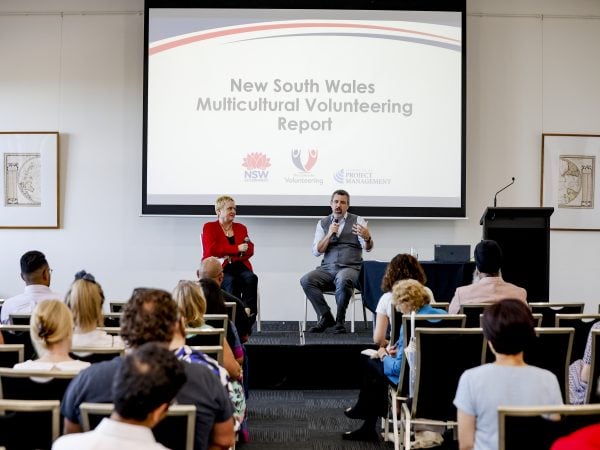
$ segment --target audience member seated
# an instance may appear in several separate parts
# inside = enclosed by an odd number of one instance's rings
[[[117,336],[111,335],[104,331],[96,328],[102,326],[104,321],[102,310],[102,305],[104,301],[104,295],[101,287],[95,280],[93,275],[83,270],[75,274],[75,279],[66,295],[65,300],[72,312],[75,326],[73,337],[73,347],[119,347],[123,346],[122,340]]]
[[[185,327],[190,328],[207,329],[211,329],[212,327],[204,323],[204,315],[206,312],[206,300],[202,290],[198,284],[192,281],[181,280],[173,291],[173,297],[177,304],[185,322]],[[236,360],[232,350],[227,341],[224,341],[223,350],[223,364],[231,379],[237,380],[241,379],[242,373],[241,365]]]
[[[386,347],[389,343],[387,339],[389,326],[392,319],[392,287],[397,281],[405,279],[413,279],[419,282],[424,286],[426,282],[426,276],[422,267],[415,257],[407,254],[398,254],[391,260],[386,269],[382,282],[382,290],[384,293],[380,298],[376,310],[376,325],[373,334],[373,340],[380,347]],[[433,293],[429,288],[425,287],[430,297],[430,303],[434,301]]]
[[[206,300],[206,314],[227,314],[226,306],[218,284],[211,280],[201,279],[199,282]],[[234,323],[229,320],[228,323],[226,339],[232,351],[236,361],[240,364],[243,364],[245,352],[236,329]]]
[[[525,289],[504,281],[501,276],[502,256],[502,251],[499,245],[493,240],[482,240],[475,248],[474,253],[476,268],[473,277],[473,284],[457,288],[454,296],[450,303],[448,310],[448,314],[457,314],[460,310],[460,306],[464,304],[483,303],[494,303],[507,298],[520,300],[527,304],[527,294]]]
[[[233,416],[236,423],[235,430],[240,432],[240,439],[244,442],[248,441],[248,435],[245,420],[246,404],[243,386],[241,382],[241,370],[236,378],[231,378],[227,370],[210,357],[199,351],[191,349],[186,343],[185,329],[187,325],[187,315],[193,317],[192,321],[196,324],[202,325],[202,314],[204,307],[197,308],[196,303],[203,303],[204,299],[199,297],[201,293],[199,286],[191,281],[180,281],[173,292],[173,296],[179,305],[181,316],[174,330],[170,348],[174,351],[178,359],[191,363],[204,364],[220,379],[222,385],[226,388],[233,406]],[[181,302],[177,299],[185,298],[189,299],[195,296],[201,302]],[[234,361],[237,366],[239,371],[239,364]],[[182,303],[185,310],[181,307]],[[191,291],[195,293],[190,295]]]
[[[600,423],[588,426],[587,426],[559,439],[552,445],[551,450],[600,450]],[[600,396],[600,389],[598,389],[597,395]]]
[[[38,303],[44,300],[62,298],[62,296],[51,291],[49,287],[50,286],[52,269],[49,266],[44,254],[38,251],[28,251],[20,258],[21,276],[26,285],[24,293],[6,299],[1,309],[0,321],[5,324],[9,323],[11,314],[30,314]]]
[[[523,301],[511,299],[500,301],[486,308],[483,314],[482,325],[484,335],[492,352],[495,356],[495,362],[467,370],[461,376],[454,401],[457,411],[459,445],[461,449],[498,449],[498,406],[529,406],[562,405],[562,396],[557,378],[550,371],[525,364],[523,356],[524,350],[535,339],[534,320],[530,310]]]
[[[106,449],[128,449],[158,450],[166,448],[155,441],[151,429],[164,418],[171,402],[186,380],[184,364],[165,348],[155,343],[145,343],[125,357],[116,372],[112,386],[114,409],[110,417],[104,419],[92,432],[72,434],[59,438],[53,445],[53,450]]]
[[[35,360],[30,360],[16,364],[14,368],[20,370],[45,370],[78,371],[88,367],[90,363],[72,359],[69,355],[73,330],[73,321],[72,314],[64,303],[59,300],[45,300],[37,304],[33,312],[30,323],[30,333],[33,345],[39,358]]]
[[[399,338],[396,344],[388,350],[384,347],[380,347],[376,358],[368,359],[363,374],[358,400],[354,407],[345,410],[345,414],[348,418],[365,420],[363,425],[355,431],[347,432],[342,435],[343,440],[364,441],[375,441],[379,439],[376,429],[378,417],[386,417],[388,405],[388,386],[397,386],[399,378],[404,349],[403,331],[401,329]],[[430,295],[422,284],[415,280],[407,279],[396,282],[392,289],[392,304],[397,311],[408,314],[414,311],[418,314],[447,314],[444,310],[434,308],[429,305]]]
[[[569,400],[571,404],[582,404],[585,402],[590,374],[592,355],[592,330],[596,330],[600,329],[600,322],[596,322],[592,327],[589,334],[584,353],[583,358],[575,361],[569,366]]]
[[[191,404],[196,407],[195,442],[194,448],[198,450],[215,449],[227,449],[234,445],[234,434],[231,403],[226,391],[212,371],[200,364],[184,364],[187,381],[175,397],[179,404]],[[136,288],[124,308],[121,320],[121,336],[128,347],[136,349],[147,342],[156,342],[167,348],[170,344],[179,316],[177,305],[168,292],[156,289]],[[110,403],[113,399],[113,382],[115,375],[123,363],[123,358],[117,357],[110,361],[96,363],[79,374],[70,384],[61,403],[61,412],[65,419],[64,433],[81,432],[81,417],[79,405],[84,402]]]
[[[198,279],[210,279],[216,282],[221,288],[222,294],[226,302],[232,302],[236,303],[237,314],[234,321],[242,343],[245,343],[251,333],[251,329],[256,320],[256,314],[252,313],[250,308],[246,308],[242,301],[232,294],[226,291],[222,288],[222,284],[224,279],[224,272],[220,261],[215,257],[208,257],[202,261],[201,266],[197,271]]]

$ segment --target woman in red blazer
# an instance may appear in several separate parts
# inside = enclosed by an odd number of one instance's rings
[[[223,259],[224,280],[221,287],[226,291],[240,298],[246,307],[250,309],[251,314],[256,314],[257,306],[257,289],[258,279],[252,270],[252,266],[249,260],[254,255],[254,245],[249,239],[246,226],[240,223],[234,223],[236,212],[236,205],[234,199],[229,196],[220,196],[215,203],[215,209],[218,220],[204,224],[202,233],[203,255],[202,259],[212,256]]]

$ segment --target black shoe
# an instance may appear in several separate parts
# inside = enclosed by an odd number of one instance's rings
[[[353,431],[346,432],[342,434],[342,439],[350,441],[362,441],[375,442],[379,441],[379,437],[375,430],[369,430],[361,428]]]
[[[309,329],[309,333],[322,333],[328,328],[335,325],[335,321],[331,313],[327,312],[328,313],[323,314],[317,324]]]
[[[358,419],[365,420],[369,417],[361,413],[359,409],[355,407],[350,407],[352,408],[347,408],[344,412],[345,416],[351,419]]]
[[[345,334],[347,331],[344,323],[336,323],[335,327],[334,328],[334,334]]]

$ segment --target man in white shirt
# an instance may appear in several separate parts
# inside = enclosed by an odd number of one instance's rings
[[[62,299],[62,295],[56,293],[50,290],[51,274],[52,270],[49,266],[44,254],[38,251],[28,251],[20,258],[21,273],[21,277],[25,282],[26,286],[23,293],[7,299],[5,301],[1,311],[0,320],[3,324],[9,323],[11,314],[30,314],[38,303],[43,300],[54,299]]]
[[[165,450],[164,446],[156,442],[151,429],[164,418],[171,402],[186,380],[185,367],[166,346],[151,342],[138,347],[124,359],[115,376],[113,384],[114,408],[110,418],[105,418],[93,431],[66,435],[58,439],[53,446],[53,450],[63,450],[92,448],[98,450],[123,448],[129,450]]]

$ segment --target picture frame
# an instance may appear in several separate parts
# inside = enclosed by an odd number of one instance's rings
[[[588,134],[569,134],[543,133],[542,138],[541,169],[541,182],[540,205],[544,207],[554,207],[554,213],[551,219],[551,230],[596,231],[600,231],[600,198],[595,198],[596,193],[600,193],[597,165],[600,160],[600,135]]]
[[[48,132],[34,131],[32,132],[0,132],[0,228],[59,228],[59,132]]]

